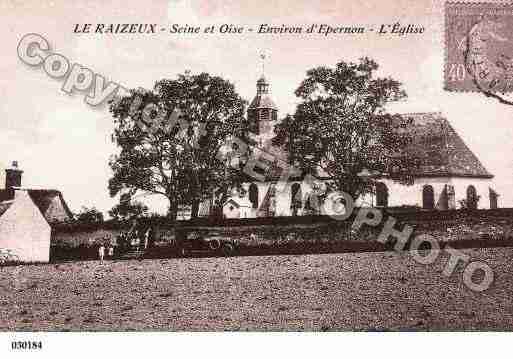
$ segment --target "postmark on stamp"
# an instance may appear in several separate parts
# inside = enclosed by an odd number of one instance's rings
[[[477,91],[493,93],[502,93],[513,92],[513,3],[479,3],[447,2],[445,8],[445,51],[444,86],[447,91]]]

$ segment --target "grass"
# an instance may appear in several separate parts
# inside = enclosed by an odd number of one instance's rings
[[[471,292],[462,284],[461,269],[448,279],[441,273],[447,261],[445,256],[431,265],[416,264],[407,252],[400,254],[391,252],[216,258],[172,259],[133,261],[108,261],[103,264],[94,261],[40,265],[0,267],[0,331],[21,330],[228,330],[379,330],[513,330],[513,248],[464,249],[475,260],[486,261],[495,272],[496,280],[490,289],[482,293]]]

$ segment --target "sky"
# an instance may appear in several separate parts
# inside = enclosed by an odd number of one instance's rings
[[[117,151],[111,141],[113,124],[106,107],[92,107],[84,103],[84,93],[67,94],[61,91],[62,81],[51,78],[42,69],[27,66],[17,56],[17,44],[26,33],[37,33],[45,37],[54,51],[127,88],[142,87],[151,88],[156,81],[165,78],[173,78],[186,70],[196,73],[205,71],[225,78],[234,83],[242,97],[250,101],[256,92],[255,84],[261,73],[260,52],[266,53],[265,74],[271,85],[272,96],[278,107],[280,116],[294,112],[297,101],[294,92],[308,69],[321,65],[334,65],[340,60],[352,61],[366,55],[380,63],[379,75],[392,77],[402,82],[409,99],[390,107],[391,112],[414,112],[441,111],[488,170],[495,175],[493,186],[500,194],[499,205],[513,208],[513,162],[511,158],[513,143],[512,106],[503,105],[478,93],[452,93],[443,90],[444,37],[443,32],[443,2],[436,0],[351,0],[314,2],[306,0],[260,1],[237,1],[159,0],[150,2],[118,0],[46,1],[23,1],[3,0],[0,6],[0,39],[3,46],[0,52],[0,183],[4,183],[4,169],[15,159],[24,171],[23,186],[33,188],[53,188],[61,191],[72,210],[78,211],[81,206],[96,207],[105,212],[117,201],[109,197],[107,185],[111,173],[108,165],[109,157]],[[424,26],[424,34],[406,36],[340,35],[202,34],[75,34],[75,24],[93,23],[154,23],[165,26],[175,24],[200,26],[229,24],[257,27],[262,24],[307,26],[314,23],[346,26],[392,24],[397,22]]]

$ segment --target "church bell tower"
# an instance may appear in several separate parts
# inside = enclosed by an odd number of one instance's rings
[[[248,119],[250,123],[250,130],[259,146],[262,146],[274,137],[274,127],[277,121],[277,114],[278,110],[276,105],[269,95],[269,83],[264,75],[264,65],[265,55],[261,54],[262,64],[262,75],[256,84],[257,92],[247,111]]]

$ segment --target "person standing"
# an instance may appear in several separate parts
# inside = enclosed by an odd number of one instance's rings
[[[105,248],[103,244],[101,244],[98,250],[98,252],[100,263],[103,263],[104,259],[105,252]]]
[[[144,237],[144,250],[147,250],[151,234],[151,227],[145,232]]]

